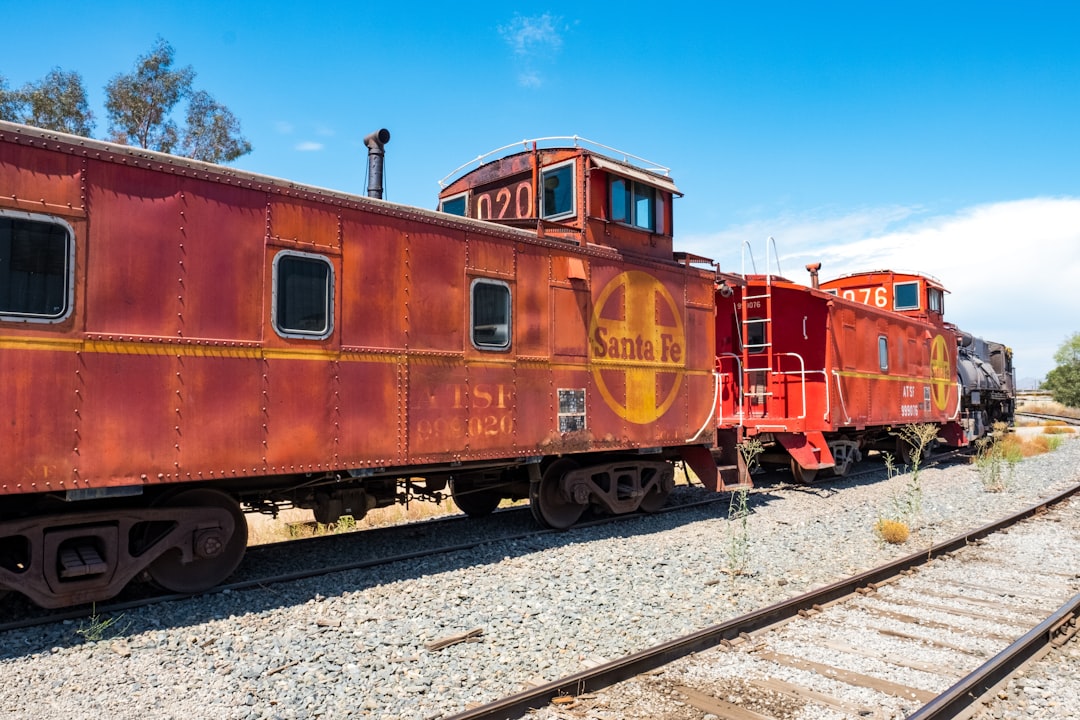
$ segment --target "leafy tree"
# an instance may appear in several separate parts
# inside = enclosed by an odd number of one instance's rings
[[[1080,333],[1074,333],[1066,339],[1055,354],[1054,358],[1058,365],[1048,373],[1046,379],[1043,384],[1043,388],[1051,392],[1056,401],[1071,407],[1080,407]]]
[[[240,135],[239,122],[229,109],[218,103],[207,92],[199,91],[193,94],[189,100],[187,115],[187,125],[180,151],[188,157],[209,162],[231,161],[251,151],[251,144]]]
[[[179,139],[179,132],[171,113],[180,100],[190,94],[195,72],[190,66],[173,70],[174,49],[165,41],[159,37],[150,53],[137,59],[134,73],[116,75],[105,87],[106,97],[105,105],[110,121],[111,140],[125,144],[135,144],[148,149],[171,152]]]
[[[190,66],[173,69],[174,49],[164,40],[159,37],[150,52],[138,58],[133,73],[116,75],[106,86],[106,108],[110,121],[111,140],[166,152],[178,152],[208,162],[230,161],[250,151],[252,146],[240,135],[238,120],[226,107],[218,103],[205,91],[196,91],[193,87],[195,72]],[[181,100],[188,100],[185,128],[181,129],[175,121],[173,114]]]
[[[160,36],[148,54],[138,57],[132,73],[115,75],[105,87],[110,140],[165,152],[173,152],[204,161],[216,163],[231,161],[251,151],[251,145],[240,133],[240,123],[232,112],[206,92],[194,89],[195,71],[189,66],[174,68],[174,49]],[[94,125],[81,75],[55,68],[38,83],[29,83],[17,90],[9,89],[6,78],[0,75],[0,119],[12,121],[89,137]],[[183,127],[177,124],[176,114],[181,101],[187,101]]]
[[[0,118],[42,128],[80,135],[89,136],[93,128],[93,116],[87,103],[87,94],[80,75],[76,72],[67,72],[55,67],[47,76],[37,83],[28,83],[18,90],[9,90],[5,79],[0,76]]]
[[[36,84],[28,84],[20,91],[25,104],[23,123],[37,127],[89,137],[94,127],[93,114],[89,109],[86,91],[79,73],[53,68],[43,80]]]
[[[0,74],[0,119],[10,121],[17,122],[20,120],[23,104],[21,99],[16,91],[11,91],[8,87],[6,78]]]

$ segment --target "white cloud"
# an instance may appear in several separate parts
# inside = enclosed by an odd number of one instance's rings
[[[324,149],[324,145],[321,143],[310,141],[305,141],[296,145],[294,149],[303,152],[307,152],[320,151]]]
[[[278,133],[283,134],[290,134],[293,132],[294,128],[292,124],[286,121],[278,121],[275,123],[275,127]]]
[[[782,271],[791,280],[807,282],[806,263],[821,262],[823,280],[850,272],[887,268],[919,271],[938,277],[951,292],[946,301],[946,318],[971,333],[1009,344],[1015,352],[1018,377],[1042,378],[1054,365],[1052,354],[1068,335],[1080,330],[1080,198],[1036,198],[974,206],[949,215],[926,216],[916,208],[888,207],[831,215],[819,213],[812,216],[758,221],[706,237],[686,238],[691,246],[678,248],[720,259],[722,270],[739,272],[741,267],[740,249],[743,238],[751,240],[759,271],[764,271],[765,237],[776,237]]]
[[[518,74],[518,84],[524,87],[528,87],[532,88],[539,87],[544,83],[541,77],[536,71],[525,71]]]
[[[516,64],[520,66],[518,73],[518,83],[523,87],[534,88],[543,85],[543,78],[536,66],[549,66],[562,47],[562,37],[557,26],[562,22],[559,18],[546,13],[542,15],[528,17],[517,15],[507,24],[498,26],[498,32],[513,52]]]
[[[499,26],[498,31],[517,55],[535,55],[557,50],[561,47],[562,39],[555,27],[560,18],[553,17],[549,12],[542,15],[527,17],[517,15],[506,25]]]

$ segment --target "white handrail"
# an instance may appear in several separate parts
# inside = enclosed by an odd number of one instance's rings
[[[476,157],[457,167],[438,182],[441,188],[445,188],[450,183],[446,181],[474,163],[479,166],[488,158],[520,145],[526,152],[534,145],[570,141],[576,147],[586,144],[608,151],[618,156],[622,156],[623,161],[629,164],[637,165],[643,169],[670,177],[670,168],[621,150],[578,136],[556,136],[528,139],[506,145]]]
[[[845,424],[851,424],[851,419],[846,410],[846,404],[843,397],[842,390],[842,386],[840,382],[839,371],[833,368],[833,375],[836,377],[837,383],[838,396],[841,404],[841,410],[845,417]]]
[[[773,374],[781,375],[794,374],[800,375],[801,394],[802,404],[802,414],[795,419],[805,419],[807,412],[806,389],[806,378],[805,361],[799,353],[787,352],[785,353],[776,353],[775,356],[789,356],[797,358],[800,364],[800,371],[788,371],[784,372],[776,371]]]
[[[693,437],[686,441],[687,444],[696,442],[701,435],[713,420],[716,414],[720,409],[717,404],[719,398],[720,378],[720,373],[713,371],[714,381],[714,395],[708,416],[699,430]]]

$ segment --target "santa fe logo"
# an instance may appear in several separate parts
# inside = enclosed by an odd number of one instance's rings
[[[676,400],[685,369],[685,335],[680,309],[664,285],[651,275],[641,271],[628,271],[618,275],[607,284],[595,302],[589,331],[592,368],[598,390],[608,406],[622,418],[636,424],[651,423],[662,417]]]

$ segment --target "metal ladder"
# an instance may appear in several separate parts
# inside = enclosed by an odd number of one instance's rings
[[[770,406],[769,400],[772,396],[771,383],[775,360],[773,347],[772,306],[771,282],[767,276],[764,294],[744,296],[741,314],[741,321],[744,403],[748,403],[747,412],[759,412],[768,417]],[[750,305],[753,300],[764,303],[764,316],[760,315],[758,309],[754,307],[754,317],[751,317]]]
[[[765,290],[762,294],[745,295],[741,304],[740,323],[743,396],[739,404],[749,417],[752,412],[767,417],[770,413],[770,398],[775,394],[771,391],[776,360],[773,339],[772,277],[769,252],[771,246],[775,253],[775,239],[770,235],[766,244],[766,259]],[[756,275],[756,265],[747,240],[743,242],[743,274],[746,278],[745,267],[746,251],[750,251],[751,262]],[[763,304],[763,314],[757,312],[751,317],[750,306],[753,301]],[[763,379],[761,383],[754,382],[755,375]],[[779,261],[777,256],[777,270],[780,274]],[[761,331],[755,333],[751,336],[754,329]]]

